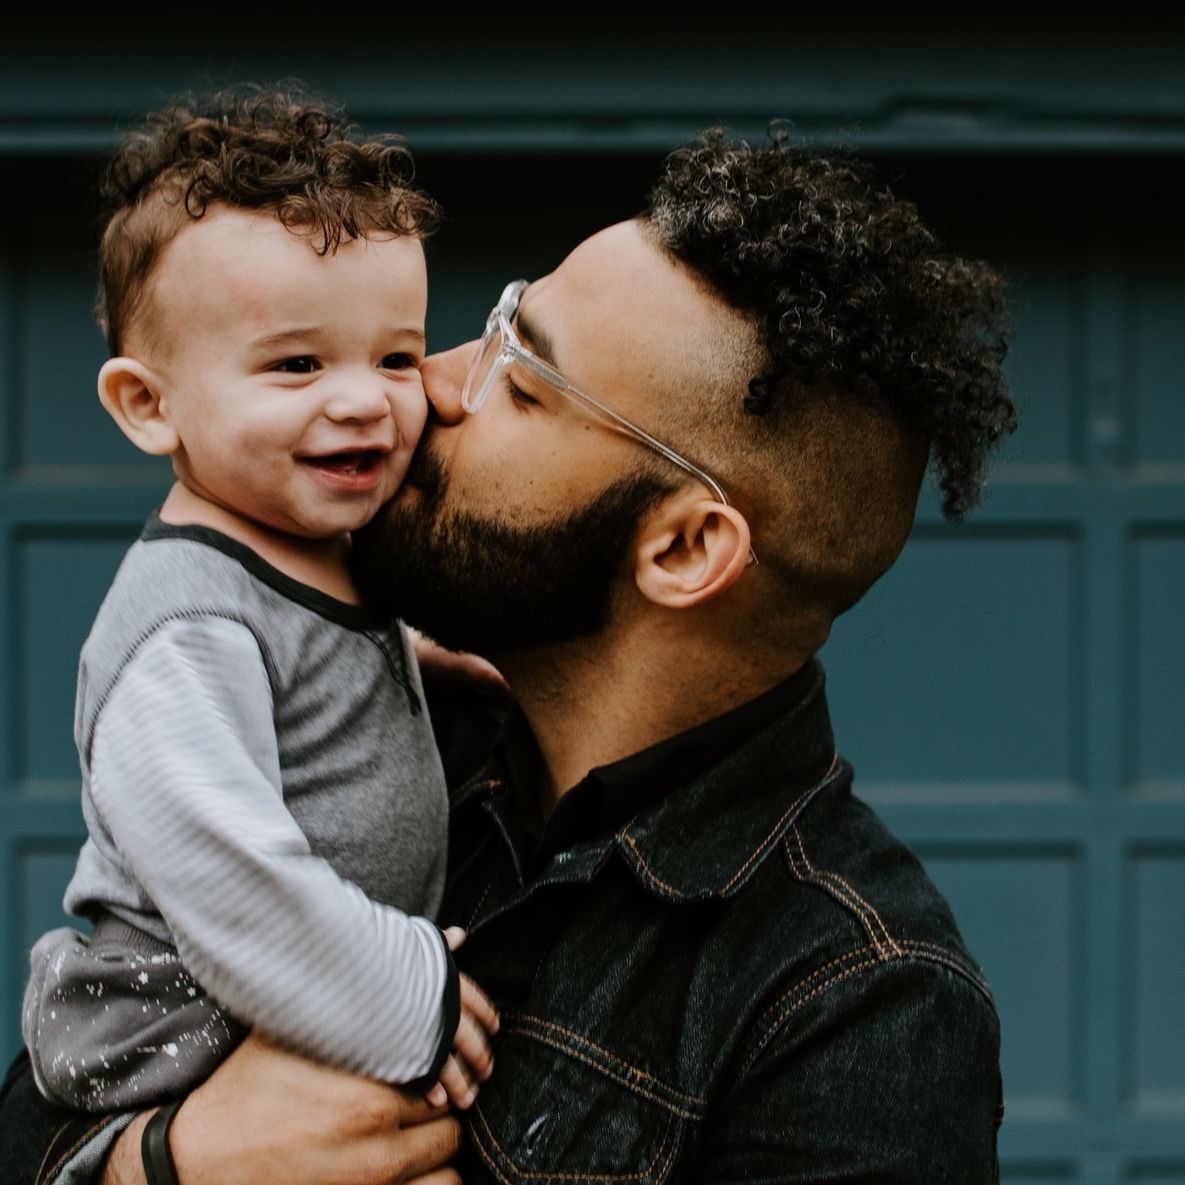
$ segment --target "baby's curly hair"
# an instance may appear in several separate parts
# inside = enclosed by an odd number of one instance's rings
[[[742,141],[727,142],[720,128],[705,133],[699,145],[670,153],[643,217],[665,251],[700,274],[727,302],[754,319],[769,371],[751,379],[744,411],[757,415],[813,396],[834,396],[888,409],[908,431],[927,441],[946,516],[957,521],[979,499],[988,451],[1017,421],[1001,369],[1008,338],[1003,279],[988,264],[946,256],[912,203],[895,196],[870,165],[845,154],[791,149],[786,128],[775,128],[766,144],[755,148]]]
[[[104,169],[100,184],[101,217],[100,284],[95,315],[113,354],[120,353],[128,328],[142,305],[147,280],[163,250],[183,227],[217,205],[273,214],[288,229],[306,236],[318,254],[332,253],[345,239],[355,239],[375,233],[426,238],[437,229],[441,215],[435,201],[413,186],[414,167],[410,151],[397,136],[362,138],[340,110],[295,83],[275,88],[256,86],[229,87],[201,95],[179,97],[126,133]]]

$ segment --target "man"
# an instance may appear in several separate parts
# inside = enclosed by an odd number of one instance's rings
[[[915,213],[854,160],[792,153],[779,137],[755,151],[711,133],[699,148],[673,153],[644,216],[593,235],[542,281],[508,287],[481,340],[425,363],[424,384],[436,414],[405,488],[356,544],[356,574],[371,594],[447,645],[486,653],[508,677],[518,709],[481,701],[433,705],[453,794],[449,885],[442,920],[468,930],[457,960],[488,991],[501,1013],[496,1069],[468,1116],[459,1167],[465,1181],[992,1181],[1001,1108],[996,1017],[989,992],[942,901],[917,864],[850,792],[851,771],[834,749],[816,654],[834,621],[891,565],[906,540],[928,460],[953,518],[976,500],[987,450],[1015,419],[1003,385],[1000,281],[988,267],[944,256]],[[210,1182],[450,1180],[458,1124],[400,1095],[249,1040],[177,1113],[168,1141],[181,1185]],[[114,1140],[101,1180],[138,1183],[143,1116],[93,1132],[45,1113],[19,1079],[4,1105],[4,1140],[20,1125],[45,1181],[89,1179]]]

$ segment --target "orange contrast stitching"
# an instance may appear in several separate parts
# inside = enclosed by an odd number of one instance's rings
[[[798,844],[799,853],[806,869],[805,874],[798,868],[795,855],[790,846],[788,834],[783,840],[788,862],[794,875],[806,883],[812,884],[833,896],[844,906],[856,914],[881,957],[885,957],[882,941],[871,924],[858,898],[854,902],[852,897],[836,886],[822,883],[826,878],[813,868],[806,853],[799,827],[795,825],[793,832]]]
[[[787,1007],[777,1019],[771,1022],[742,1067],[742,1072],[747,1071],[752,1065],[779,1026],[811,1000],[830,987],[858,972],[892,960],[892,956],[874,959],[870,958],[845,968],[818,984]],[[961,974],[967,973],[942,947],[924,941],[912,942],[906,941],[904,950],[897,948],[897,960],[902,961],[911,953],[910,947],[928,948],[928,954],[919,953],[917,957],[930,959]],[[813,975],[801,981],[785,993],[763,1013],[758,1023],[765,1023],[767,1017],[819,975],[840,963],[866,952],[870,948],[864,947],[832,961]]]
[[[990,986],[984,978],[970,966],[956,953],[940,945],[921,940],[905,940],[903,948],[910,953],[918,952],[920,957],[927,957],[961,974],[970,980],[990,998],[992,997]]]
[[[533,1024],[544,1028],[557,1030],[579,1043],[624,1067],[630,1072],[657,1084],[661,1088],[691,1104],[707,1106],[707,1099],[689,1094],[671,1086],[664,1081],[604,1049],[583,1035],[555,1022],[546,1020],[533,1014],[515,1013],[511,1015],[511,1024]]]
[[[652,882],[676,896],[682,896],[681,892],[673,886],[663,881],[652,872],[638,848],[634,838],[626,830],[621,833]]]
[[[470,1124],[471,1142],[487,1166],[502,1185],[512,1185],[508,1178],[504,1176],[497,1165],[480,1140],[476,1138],[476,1134],[473,1130],[473,1123],[471,1119]],[[496,1146],[498,1142],[494,1139],[479,1102],[474,1105],[474,1119],[480,1119],[483,1126]]]
[[[783,827],[786,821],[798,808],[805,798],[817,791],[829,779],[836,768],[839,760],[838,753],[833,753],[829,767],[821,779],[799,795],[779,819],[769,833],[761,842],[747,860],[726,884],[722,891],[726,891],[734,885]]]
[[[753,862],[757,860],[788,819],[805,799],[819,789],[832,775],[839,763],[838,753],[833,753],[832,759],[827,771],[820,780],[802,792],[786,810],[763,840],[758,844],[745,862],[719,891],[723,893],[732,888],[741,878]],[[632,822],[621,833],[622,838],[626,841],[647,875],[653,883],[676,896],[685,895],[678,889],[657,877],[647,864],[629,830]]]
[[[857,915],[868,936],[882,958],[886,957],[882,936],[878,934],[868,917],[859,898],[833,883],[824,883],[827,877],[813,868],[807,855],[799,829],[796,825],[793,829],[800,856],[796,856],[789,842],[789,835],[784,837],[783,844],[791,871],[802,882],[813,885],[832,896],[842,905]],[[799,866],[799,858],[805,866],[805,873]]]
[[[802,857],[811,879],[817,883],[825,880],[833,886],[832,893],[856,913],[883,957],[887,957],[882,946],[886,946],[895,953],[900,954],[900,949],[874,907],[865,899],[843,878],[827,870],[818,870],[813,867],[807,854],[800,829],[795,825],[793,829]],[[875,927],[869,919],[869,914],[875,922]]]
[[[852,960],[866,956],[871,947],[864,946],[853,950],[832,960],[795,983],[788,989],[763,1012],[757,1023],[763,1023],[766,1017],[780,1008],[787,999],[799,992],[821,977],[826,975],[839,965],[848,963]]]
[[[884,960],[878,959],[869,959],[845,969],[820,984],[785,1010],[782,1016],[770,1026],[742,1067],[742,1073],[748,1070],[772,1037],[777,1028],[787,1019],[811,1000],[835,984],[860,971],[877,965]]]
[[[543,1033],[535,1032],[530,1035],[536,1040],[585,1064],[634,1093],[661,1107],[668,1112],[689,1120],[697,1121],[703,1117],[689,1108],[683,1108],[670,1099],[662,1097],[652,1089],[647,1089],[628,1075],[645,1078],[674,1095],[686,1098],[699,1105],[701,1110],[706,1105],[706,1101],[691,1098],[626,1063],[614,1058],[618,1065],[626,1065],[628,1074],[613,1066],[602,1063],[587,1054]],[[609,1059],[613,1057],[591,1043],[586,1043]],[[503,1032],[514,1032],[513,1027],[507,1026]]]
[[[471,929],[473,926],[484,902],[494,884],[494,877],[491,878],[481,896],[478,900],[470,916],[466,929]]]

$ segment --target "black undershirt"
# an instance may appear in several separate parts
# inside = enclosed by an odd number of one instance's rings
[[[619,828],[640,811],[691,780],[780,717],[805,695],[815,673],[815,664],[811,662],[773,688],[712,719],[611,764],[595,768],[561,797],[546,820],[542,808],[542,760],[524,716],[515,710],[494,752],[494,768],[504,770],[506,782],[514,789],[519,816],[527,835],[535,844],[535,859],[543,859],[584,839]]]

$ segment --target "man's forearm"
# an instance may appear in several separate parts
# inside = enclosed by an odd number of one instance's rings
[[[451,1115],[395,1088],[319,1064],[249,1037],[179,1109],[170,1130],[169,1142],[180,1185],[288,1185],[296,1179],[311,1183],[349,1181],[354,1185],[397,1185],[446,1166],[460,1146],[460,1124]],[[145,1118],[139,1118],[114,1147],[99,1185],[144,1185],[138,1140]]]
[[[144,1113],[136,1116],[120,1135],[105,1161],[97,1185],[146,1185],[140,1150],[142,1135],[151,1113]]]
[[[169,1143],[181,1185],[289,1185],[294,1179],[311,1183],[349,1181],[354,1185],[399,1185],[437,1170],[433,1185],[460,1180],[445,1167],[460,1147],[461,1125],[451,1114],[386,1085],[314,1063],[249,1037],[203,1085],[189,1096],[171,1124]],[[82,1116],[57,1108],[39,1096],[26,1063],[15,1070],[0,1102],[0,1163],[4,1168],[4,1185],[145,1185],[139,1142],[150,1113],[134,1116]]]

